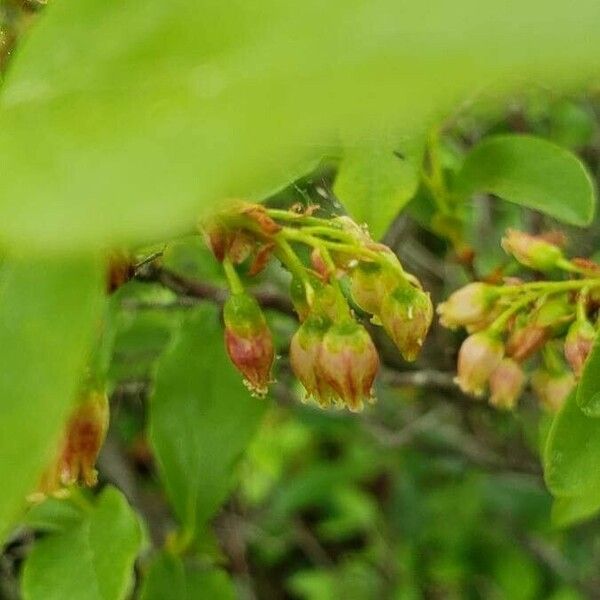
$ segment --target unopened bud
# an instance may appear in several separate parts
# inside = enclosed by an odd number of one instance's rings
[[[560,333],[573,318],[573,310],[566,296],[561,296],[545,302],[532,314],[525,315],[514,324],[507,342],[506,353],[518,362],[523,362],[532,356],[546,344],[555,334]]]
[[[373,397],[372,391],[373,385],[379,366],[379,360],[377,351],[368,333],[364,327],[352,320],[348,320],[341,323],[333,325],[326,333],[323,339],[320,353],[317,363],[317,377],[323,380],[328,387],[333,391],[338,402],[346,406],[352,411],[358,411],[362,409],[365,400],[371,401]]]
[[[447,301],[438,306],[437,311],[440,317],[440,321],[443,326],[452,329],[463,326],[473,325],[483,320],[489,312],[498,297],[497,287],[491,285],[479,282],[475,282],[467,285],[457,291],[450,296]]]
[[[281,226],[275,222],[269,214],[265,206],[261,204],[244,202],[232,205],[231,212],[238,212],[253,223],[258,228],[258,232],[265,236],[269,237],[277,233],[281,230]]]
[[[329,389],[319,378],[317,371],[317,364],[321,351],[324,336],[331,325],[331,321],[326,317],[318,315],[309,315],[296,332],[292,338],[290,346],[290,364],[297,378],[306,390],[307,397],[313,397],[323,406],[329,406],[331,399],[331,393]]]
[[[263,271],[271,257],[275,244],[270,242],[259,245],[255,250],[252,262],[248,271],[249,276],[255,276]]]
[[[549,328],[532,325],[518,328],[512,331],[508,339],[506,347],[506,353],[517,361],[522,362],[534,355],[550,338],[551,331]]]
[[[576,385],[576,381],[574,375],[570,372],[566,371],[559,373],[553,373],[545,369],[539,369],[531,376],[531,383],[533,390],[542,406],[550,412],[558,412],[563,405],[565,401]]]
[[[108,400],[105,393],[95,391],[89,393],[84,401],[76,407],[68,423],[65,438],[65,444],[60,460],[61,480],[63,484],[69,485],[81,480],[86,486],[94,486],[97,482],[97,473],[95,469],[96,460],[106,435],[109,417]]]
[[[565,356],[576,377],[580,377],[582,373],[586,361],[592,349],[597,333],[593,325],[587,320],[577,320],[570,327],[565,340],[564,350]]]
[[[404,359],[408,361],[414,361],[420,352],[422,347],[433,317],[433,307],[429,294],[405,282],[399,286],[382,300],[380,317],[383,327],[401,353]]]
[[[515,361],[509,358],[504,358],[499,364],[490,376],[489,384],[491,393],[490,400],[490,404],[498,408],[506,410],[512,410],[515,406],[522,393],[526,379],[524,372],[520,365]]]
[[[504,347],[501,341],[494,335],[484,331],[469,336],[463,343],[459,351],[458,364],[458,372],[456,380],[459,386],[464,393],[481,396],[484,392],[491,375],[497,368],[504,355]]]
[[[385,292],[385,277],[383,268],[380,264],[373,262],[361,262],[350,272],[351,290],[351,295],[356,304],[364,311],[371,314],[376,315],[381,312],[381,305]]]
[[[29,500],[34,502],[41,501],[49,495],[61,495],[66,487],[79,482],[91,487],[97,483],[97,475],[95,464],[106,435],[108,427],[109,415],[108,399],[104,392],[96,391],[90,391],[85,393],[82,399],[73,410],[63,430],[55,458],[43,474],[36,492],[28,496]]]
[[[201,226],[201,232],[207,246],[212,252],[216,259],[221,263],[225,258],[232,242],[232,232],[226,228],[223,222],[215,215],[203,222]]]
[[[556,267],[558,262],[564,258],[562,250],[556,245],[540,236],[534,236],[517,230],[509,229],[502,241],[502,246],[505,251],[510,254],[521,264],[532,269],[540,271],[549,271]]]
[[[310,257],[313,268],[319,276],[323,282],[327,282],[333,274],[328,266],[325,261],[321,252],[318,248],[314,248],[311,253]]]
[[[257,302],[251,295],[244,293],[232,294],[227,301],[224,308],[225,336],[225,343],[228,354],[232,362],[243,375],[246,386],[255,394],[263,397],[267,392],[271,377],[271,371],[274,359],[274,349],[272,336],[263,313]]]

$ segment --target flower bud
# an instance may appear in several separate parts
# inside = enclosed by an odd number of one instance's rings
[[[576,381],[574,375],[570,372],[566,371],[558,373],[553,373],[545,369],[539,369],[531,376],[531,382],[533,390],[542,406],[550,412],[558,412],[576,385]]]
[[[85,394],[82,401],[75,407],[68,420],[63,431],[55,458],[43,474],[36,492],[28,496],[29,500],[34,502],[41,501],[49,495],[59,495],[65,486],[69,486],[81,481],[84,485],[91,486],[97,484],[97,473],[95,469],[95,464],[108,429],[109,413],[108,399],[104,392],[96,391],[90,391]]]
[[[469,336],[463,343],[459,351],[458,364],[458,372],[456,381],[463,392],[477,396],[482,395],[492,374],[500,364],[504,354],[504,347],[500,339],[488,332],[484,331]]]
[[[522,368],[517,362],[509,358],[504,358],[499,364],[490,376],[489,384],[491,393],[490,400],[490,404],[498,408],[506,410],[512,410],[515,406],[523,390],[526,378]]]
[[[584,365],[592,349],[597,332],[592,324],[587,320],[577,320],[570,327],[565,340],[564,351],[565,356],[576,377],[580,377],[583,371]]]
[[[407,282],[404,282],[382,300],[380,318],[384,328],[402,354],[403,358],[408,361],[414,361],[420,352],[432,320],[433,314],[433,307],[429,294],[413,286]]]
[[[373,262],[361,262],[350,272],[351,290],[351,295],[356,304],[365,312],[375,315],[380,313],[382,300],[385,293],[384,289],[383,273],[383,269],[380,264]]]
[[[249,276],[255,276],[262,272],[266,266],[272,254],[275,247],[274,243],[268,242],[270,243],[259,244],[255,249],[252,262],[248,271]]]
[[[510,254],[521,264],[532,269],[540,271],[549,271],[556,267],[558,261],[564,258],[563,253],[559,247],[540,236],[534,236],[517,230],[509,229],[502,241],[502,246],[505,251]]]
[[[322,406],[328,406],[331,401],[332,392],[319,378],[317,371],[317,364],[321,351],[323,339],[331,324],[331,320],[324,316],[311,314],[304,321],[292,338],[290,346],[290,363],[294,373],[305,389],[307,397],[313,396]]]
[[[272,336],[261,308],[253,297],[246,293],[232,294],[227,301],[224,308],[225,336],[225,343],[228,354],[232,362],[244,377],[244,384],[255,394],[262,397],[266,394],[271,377],[271,371],[274,360],[274,349]]]
[[[511,357],[518,362],[523,362],[535,354],[550,339],[551,330],[545,327],[541,327],[534,324],[517,328],[512,331],[507,341],[506,350],[507,355]]]
[[[498,297],[497,287],[491,285],[479,282],[475,282],[467,285],[457,291],[450,296],[447,301],[438,306],[437,311],[440,317],[440,322],[444,327],[452,329],[462,326],[473,325],[483,320],[493,306]]]
[[[362,410],[364,401],[373,399],[372,387],[379,367],[379,360],[377,351],[368,333],[364,327],[352,320],[346,320],[329,328],[323,339],[316,367],[317,378],[322,380],[333,392],[336,400],[354,412]]]
[[[109,416],[108,399],[104,392],[93,391],[89,393],[84,401],[77,406],[68,423],[65,438],[65,443],[60,461],[61,465],[61,480],[63,484],[69,485],[81,480],[88,486],[94,486],[97,482],[97,473],[94,467],[98,455],[105,438],[108,427]]]
[[[310,258],[312,266],[323,282],[327,282],[333,274],[328,266],[325,261],[321,252],[318,248],[314,248],[311,253]]]
[[[573,309],[565,295],[544,302],[533,314],[524,315],[514,324],[506,345],[506,353],[518,362],[523,362],[532,356],[539,350],[555,335],[562,332],[567,323],[573,319]]]
[[[232,206],[231,211],[233,212],[237,212],[246,218],[249,219],[258,230],[258,232],[265,236],[269,237],[277,233],[281,230],[281,226],[276,223],[269,215],[265,205],[242,201]]]

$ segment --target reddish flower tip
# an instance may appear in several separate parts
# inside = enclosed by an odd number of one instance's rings
[[[271,378],[271,371],[274,360],[274,348],[272,336],[263,313],[255,299],[250,295],[244,293],[231,295],[224,306],[225,335],[225,344],[227,352],[232,362],[244,377],[244,383],[253,394],[261,397],[266,395]]]

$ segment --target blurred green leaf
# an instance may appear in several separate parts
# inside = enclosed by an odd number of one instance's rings
[[[593,181],[582,162],[571,152],[542,139],[523,135],[500,135],[484,139],[468,154],[458,178],[457,191],[466,198],[476,193],[491,193],[501,198],[545,213],[559,220],[573,225],[582,226],[591,224],[595,209],[596,195]]]
[[[93,505],[86,510],[81,521],[57,533],[49,535],[37,541],[26,561],[23,573],[22,587],[24,600],[118,600],[126,598],[133,581],[133,564],[141,546],[142,536],[139,521],[122,494],[114,488],[106,487]]]
[[[562,100],[551,107],[549,114],[549,128],[548,137],[556,143],[562,146],[575,149],[581,148],[592,141],[597,128],[593,112],[585,106],[570,100]]]
[[[164,552],[158,555],[153,561],[145,578],[141,594],[141,600],[163,600],[167,599],[180,600],[197,600],[203,598],[214,600],[235,600],[236,596],[234,586],[225,572],[215,569],[197,570],[185,566],[179,557]]]
[[[540,0],[483,3],[477,0],[415,2],[386,0],[304,1],[300,11],[296,2],[273,0],[192,3],[186,0],[131,2],[84,0],[51,2],[12,59],[0,104],[0,148],[3,164],[0,192],[3,239],[9,242],[49,247],[102,246],[115,241],[146,241],[191,228],[199,212],[230,195],[263,197],[314,166],[316,160],[348,135],[373,140],[373,131],[393,129],[410,135],[478,89],[507,92],[531,80],[566,88],[598,73],[600,40],[596,34],[600,11],[597,0],[551,3]]]
[[[378,146],[353,148],[346,150],[335,181],[334,192],[353,218],[359,223],[366,223],[369,227],[370,232],[375,239],[380,239],[396,216],[412,198],[416,192],[419,183],[424,144],[422,140],[414,141],[410,144],[403,144],[395,148]]]
[[[172,346],[160,359],[156,375],[156,384],[151,398],[150,435],[167,491],[177,514],[189,534],[198,534],[229,492],[233,483],[232,468],[257,428],[266,406],[265,401],[251,397],[225,354],[222,331],[215,306],[204,305],[196,309],[184,323]]]
[[[600,509],[600,493],[590,495],[567,497],[557,497],[554,501],[552,509],[552,523],[558,527],[569,527],[587,519],[595,515]]]
[[[77,390],[101,311],[102,287],[102,270],[93,258],[61,260],[55,258],[31,259],[14,257],[6,260],[0,273],[0,342],[2,367],[0,375],[0,480],[3,484],[0,499],[0,536],[4,535],[23,507],[26,495],[34,491],[44,468],[53,458],[61,430]]]
[[[586,361],[579,385],[577,391],[577,403],[580,409],[589,417],[600,417],[600,337],[597,337],[592,351]]]
[[[548,487],[554,495],[560,497],[577,498],[577,504],[590,506],[597,502],[600,507],[600,471],[597,467],[600,463],[600,419],[587,417],[577,405],[575,392],[573,392],[554,420],[547,439],[544,458],[545,479]]]

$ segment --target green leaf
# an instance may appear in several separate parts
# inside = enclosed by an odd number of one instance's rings
[[[213,569],[199,570],[188,567],[186,568],[179,557],[164,552],[158,555],[153,561],[145,578],[141,595],[141,600],[163,600],[167,598],[172,598],[178,600],[195,600],[199,598],[209,598],[213,600],[235,600],[236,596],[235,590],[231,581],[224,571]]]
[[[0,496],[0,536],[4,535],[24,507],[26,495],[34,491],[43,470],[54,455],[62,427],[75,396],[94,334],[94,330],[101,313],[103,287],[102,270],[94,259],[58,260],[54,258],[10,258],[5,261],[0,274],[0,392],[0,478],[3,487]]]
[[[589,417],[600,417],[600,336],[598,336],[594,344],[592,351],[586,361],[579,385],[577,391],[577,403],[581,410]]]
[[[80,522],[81,518],[81,512],[73,503],[60,499],[50,497],[40,503],[33,505],[22,520],[22,524],[37,531],[44,532],[53,532],[62,531],[71,527],[76,523]]]
[[[114,488],[106,487],[94,505],[83,512],[81,520],[71,527],[36,541],[24,567],[22,587],[25,600],[117,600],[126,598],[132,583],[134,561],[140,549],[142,538],[140,523],[122,494]]]
[[[545,480],[549,489],[555,496],[568,497],[578,497],[581,501],[591,504],[600,500],[600,435],[600,419],[587,417],[578,407],[575,392],[573,392],[553,422],[547,438],[544,459]]]
[[[577,0],[571,3],[511,0],[493,4],[472,0],[412,2],[389,0],[304,0],[301,11],[293,0],[264,0],[196,3],[185,0],[126,2],[115,0],[65,0],[50,2],[11,60],[0,107],[0,154],[4,168],[0,186],[1,233],[5,242],[47,247],[104,246],[111,242],[156,239],[192,227],[198,213],[231,194],[260,198],[312,167],[317,159],[349,135],[372,140],[372,131],[396,130],[410,135],[479,89],[508,93],[528,80],[566,89],[596,73],[600,62],[600,38],[596,34],[600,11],[597,0]]]
[[[334,192],[354,219],[360,223],[366,223],[375,239],[381,238],[395,217],[414,196],[420,180],[420,170],[424,146],[423,141],[415,142],[401,152],[391,147],[372,146],[348,149],[345,153],[335,181]]]
[[[593,495],[589,495],[569,497],[559,497],[555,499],[552,508],[552,523],[557,527],[569,527],[587,519],[595,515],[600,509],[600,493]]]
[[[571,152],[543,139],[522,135],[500,135],[484,139],[467,155],[462,169],[458,176],[457,191],[466,198],[476,193],[491,193],[505,200],[540,211],[566,223],[579,226],[589,225],[593,219],[596,197],[593,181],[582,162]]]
[[[150,436],[170,500],[187,533],[197,535],[227,496],[233,483],[232,468],[257,428],[266,405],[265,401],[251,397],[229,361],[224,350],[223,335],[216,308],[208,305],[202,305],[185,321],[177,338],[160,360],[156,375],[156,382],[150,405]]]

